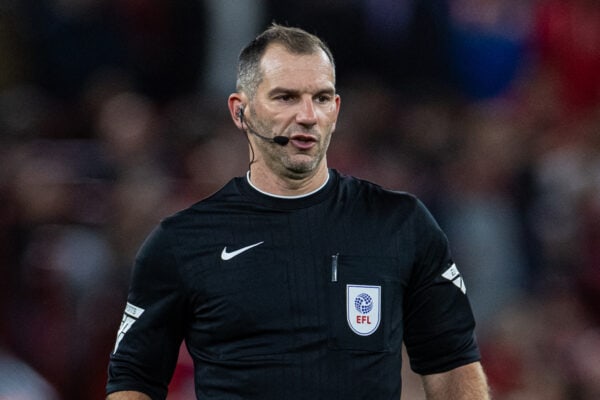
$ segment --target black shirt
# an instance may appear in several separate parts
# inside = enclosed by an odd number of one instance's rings
[[[263,194],[251,187],[246,178],[235,178],[214,195],[164,220],[145,241],[136,259],[127,306],[109,366],[108,393],[121,390],[138,390],[156,399],[164,399],[183,338],[194,361],[196,393],[199,399],[399,399],[401,387],[400,377],[402,341],[406,345],[412,369],[419,374],[440,373],[480,359],[473,332],[474,321],[462,278],[451,258],[447,239],[423,204],[412,195],[385,190],[377,185],[331,171],[326,187],[302,198],[279,198]]]

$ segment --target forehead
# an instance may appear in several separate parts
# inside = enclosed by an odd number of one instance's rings
[[[263,78],[259,88],[264,85],[269,86],[275,85],[292,86],[311,84],[322,86],[334,87],[334,74],[333,67],[325,52],[320,49],[314,53],[308,54],[300,54],[289,52],[284,46],[277,44],[269,46],[262,57],[260,65]]]

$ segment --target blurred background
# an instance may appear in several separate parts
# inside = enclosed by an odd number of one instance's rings
[[[424,200],[448,235],[475,312],[484,364],[497,400],[588,400],[600,398],[600,1],[594,0],[313,0],[290,2],[273,0],[0,0],[0,399],[103,399],[107,364],[124,307],[133,257],[143,238],[160,219],[214,192],[231,177],[247,171],[247,142],[231,122],[226,107],[227,96],[234,91],[236,58],[240,48],[272,21],[301,27],[322,36],[336,55],[342,111],[329,155],[329,165],[342,172],[377,182],[387,188],[412,192]],[[171,385],[170,400],[192,399],[192,366],[184,350]],[[423,399],[422,390],[406,364],[405,399]]]

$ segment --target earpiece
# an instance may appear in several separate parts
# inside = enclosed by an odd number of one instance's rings
[[[242,121],[244,112],[244,108],[243,106],[239,106],[237,110],[237,118],[241,121]]]

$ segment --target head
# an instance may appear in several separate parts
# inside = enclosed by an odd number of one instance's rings
[[[335,64],[333,56],[328,46],[318,37],[298,28],[292,27],[287,27],[276,24],[272,24],[270,27],[258,36],[243,49],[239,56],[238,61],[236,89],[239,92],[244,92],[251,100],[256,93],[257,88],[261,82],[263,77],[260,65],[261,60],[267,48],[272,44],[277,44],[282,45],[288,52],[296,54],[313,54],[319,51],[324,52],[331,64],[334,76],[334,85],[335,83]]]
[[[281,146],[249,134],[248,138],[254,155],[251,170],[253,177],[260,173],[276,179],[302,179],[327,172],[326,153],[339,113],[340,99],[335,90],[335,64],[330,50],[319,38],[300,29],[282,26],[274,24],[261,34],[242,50],[239,58],[237,84],[237,92],[229,96],[229,109],[236,125],[246,133],[256,132],[266,137],[284,136],[290,139],[287,145]]]

